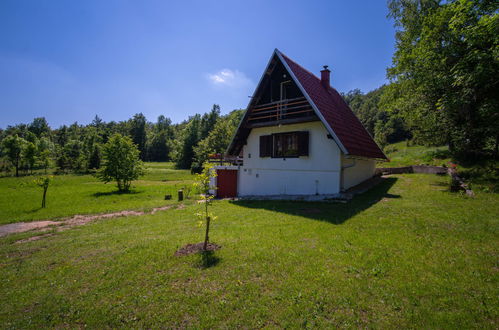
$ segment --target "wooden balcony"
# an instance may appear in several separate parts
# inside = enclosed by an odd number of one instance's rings
[[[305,97],[300,97],[298,98],[282,100],[264,104],[260,104],[254,107],[248,117],[248,125],[251,127],[258,127],[292,123],[318,120],[313,109],[308,102]]]
[[[210,154],[208,157],[208,162],[213,164],[220,165],[231,165],[242,166],[243,164],[243,157],[241,156],[231,156],[223,154],[218,153],[216,154]]]

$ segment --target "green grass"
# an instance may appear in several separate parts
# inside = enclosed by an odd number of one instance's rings
[[[213,223],[211,239],[223,247],[203,261],[200,255],[175,258],[174,253],[183,244],[201,242],[204,229],[197,227],[194,213],[204,206],[198,204],[145,216],[108,219],[58,233],[51,237],[23,244],[13,244],[16,240],[34,235],[27,233],[0,238],[0,324],[6,328],[75,327],[182,328],[332,327],[367,328],[497,328],[499,324],[498,284],[499,220],[499,195],[479,192],[474,200],[446,191],[447,177],[413,174],[393,177],[347,204],[265,201],[215,201],[212,211],[220,217]]]
[[[499,192],[499,163],[496,159],[490,158],[478,159],[470,159],[466,161],[460,161],[450,158],[450,154],[447,146],[437,147],[429,147],[413,145],[407,147],[407,141],[397,143],[385,146],[385,153],[391,162],[379,162],[376,167],[398,167],[422,164],[440,166],[449,166],[449,162],[457,164],[457,169],[459,174],[473,190],[480,190],[486,192]]]
[[[91,175],[56,175],[48,190],[47,197],[47,207],[42,210],[41,206],[42,189],[33,184],[34,176],[26,176],[18,178],[12,177],[6,177],[0,178],[0,224],[70,216],[76,214],[90,214],[133,209],[134,210],[145,210],[173,202],[164,200],[165,194],[172,194],[175,201],[178,189],[192,183],[193,177],[188,170],[174,170],[172,163],[145,163],[146,174],[133,184],[131,193],[119,194],[114,183],[104,184]]]
[[[448,147],[445,146],[441,147],[431,147],[412,145],[413,146],[408,146],[406,141],[391,144],[384,148],[385,154],[391,160],[387,162],[378,163],[378,167],[397,167],[423,164],[441,166],[445,164],[447,167],[450,160],[448,152]]]

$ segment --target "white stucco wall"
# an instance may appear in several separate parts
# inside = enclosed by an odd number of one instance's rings
[[[340,190],[341,152],[334,140],[327,138],[328,133],[322,123],[318,121],[313,122],[279,126],[256,128],[252,130],[243,149],[244,165],[239,169],[238,182],[238,192],[239,196],[270,195],[294,195],[337,194]],[[309,157],[283,158],[259,157],[259,136],[284,132],[301,131],[309,131]]]
[[[348,167],[343,169],[343,189],[345,190],[362,182],[370,178],[374,175],[376,164],[375,160],[367,159],[354,159],[350,158],[342,157],[342,166],[348,166],[354,164],[354,167]]]

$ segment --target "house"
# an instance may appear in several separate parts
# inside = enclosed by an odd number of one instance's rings
[[[247,196],[286,196],[309,195],[334,196],[374,176],[376,160],[388,159],[340,95],[330,84],[330,71],[325,65],[320,79],[276,49],[273,53],[227,151],[228,156],[242,156],[242,166],[217,166],[217,196],[222,197]]]

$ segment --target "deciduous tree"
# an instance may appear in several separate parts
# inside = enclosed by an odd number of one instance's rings
[[[388,70],[389,76],[400,90],[404,101],[412,106],[402,106],[406,109],[405,115],[418,138],[427,142],[444,137],[451,150],[455,154],[473,155],[482,151],[489,141],[494,141],[499,135],[499,78],[499,58],[497,54],[499,45],[499,6],[496,0],[458,0],[441,2],[437,0],[391,0],[389,4],[390,16],[395,19],[395,24],[398,29],[396,36],[396,51],[393,58],[393,66]]]
[[[20,138],[17,134],[9,136],[2,141],[3,152],[8,158],[11,163],[15,168],[15,173],[17,178],[19,175],[19,169],[21,162],[22,153],[27,142],[22,138]]]
[[[103,153],[104,163],[97,175],[98,178],[105,183],[115,181],[119,190],[119,191],[126,192],[130,189],[131,182],[138,179],[144,172],[142,163],[139,157],[139,150],[129,137],[118,134],[114,134],[104,146],[103,149]]]

